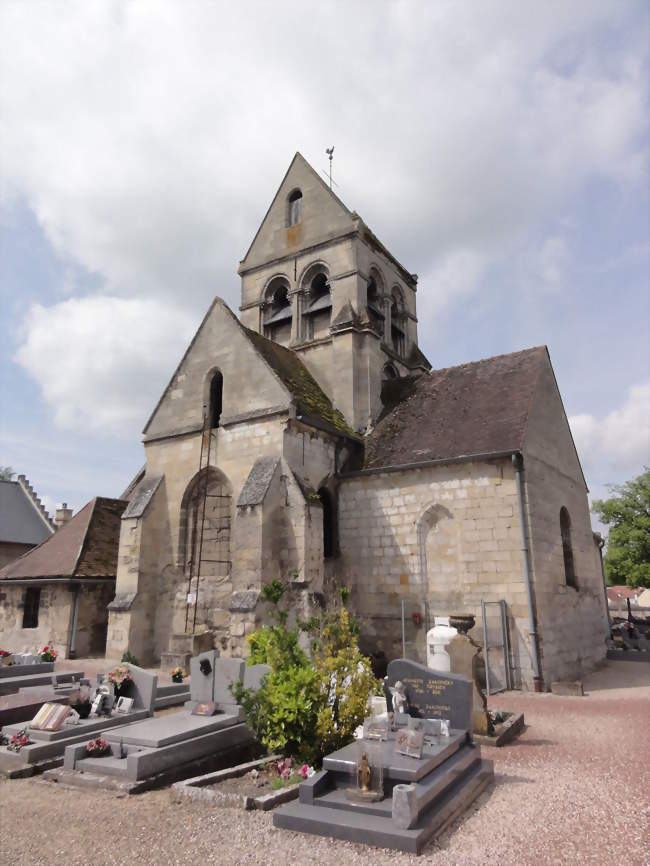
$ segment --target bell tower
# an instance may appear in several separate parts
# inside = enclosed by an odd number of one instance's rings
[[[363,432],[373,425],[381,410],[381,382],[431,368],[418,348],[416,308],[417,275],[410,274],[380,242],[357,213],[349,210],[300,154],[296,154],[238,270],[242,280],[241,321],[247,327],[296,352],[355,431]]]

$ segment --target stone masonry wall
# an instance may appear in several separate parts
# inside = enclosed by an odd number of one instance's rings
[[[453,465],[351,477],[342,482],[339,496],[340,580],[352,588],[352,604],[362,620],[365,649],[383,653],[389,659],[401,655],[401,599],[408,600],[407,611],[422,610],[426,598],[432,616],[460,612],[473,612],[478,620],[473,636],[482,643],[480,602],[506,599],[516,684],[533,687],[526,597],[514,471],[508,460],[489,462],[461,463]],[[424,662],[424,619],[413,637],[409,652]]]
[[[56,585],[45,585],[41,589],[38,624],[36,628],[22,629],[26,586],[11,586],[5,581],[0,587],[0,648],[18,652],[25,651],[38,652],[46,644],[54,645],[60,659],[67,658],[71,622],[73,594],[67,587]]]

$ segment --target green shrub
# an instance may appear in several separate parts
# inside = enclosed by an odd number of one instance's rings
[[[320,763],[324,755],[350,742],[357,726],[363,722],[369,697],[377,687],[369,659],[361,654],[358,647],[358,628],[343,605],[348,596],[341,593],[342,606],[331,613],[298,624],[293,629],[287,626],[288,610],[278,607],[286,589],[278,580],[265,587],[264,597],[276,605],[273,615],[274,623],[260,628],[248,636],[250,652],[248,664],[268,663],[271,670],[255,693],[237,684],[233,690],[237,701],[243,705],[249,724],[262,744],[270,751],[278,751],[309,763]],[[311,637],[312,659],[308,656],[298,644],[301,630]]]
[[[137,658],[128,650],[122,655],[121,662],[131,664],[140,668],[140,664]]]

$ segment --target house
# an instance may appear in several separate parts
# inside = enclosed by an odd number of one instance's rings
[[[114,598],[120,524],[120,518],[127,505],[126,501],[97,497],[88,503],[68,521],[39,545],[0,570],[0,641],[4,649],[16,651],[40,649],[45,644],[53,645],[60,658],[104,655],[108,617],[107,605]]]
[[[355,212],[348,209],[301,156],[296,154],[239,268],[241,284],[240,318],[216,297],[144,428],[145,470],[122,516],[116,594],[110,606],[107,653],[116,657],[128,649],[146,662],[196,647],[196,634],[228,655],[246,655],[246,636],[267,618],[261,586],[277,577],[289,584],[292,610],[304,618],[330,602],[344,585],[351,590],[350,604],[361,624],[361,647],[374,658],[378,671],[402,651],[402,610],[406,620],[407,654],[424,662],[426,623],[435,615],[472,612],[478,620],[472,635],[482,641],[482,611],[504,601],[510,651],[507,659],[516,686],[541,689],[554,680],[578,676],[604,659],[607,618],[599,555],[590,524],[587,489],[547,349],[539,347],[436,370],[418,347],[417,295],[424,289]]]
[[[16,481],[8,480],[0,480],[0,568],[7,563],[20,557],[26,552],[51,536],[56,528],[35,492],[24,475],[19,475]]]

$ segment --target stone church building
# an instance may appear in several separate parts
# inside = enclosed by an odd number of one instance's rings
[[[604,659],[607,622],[600,558],[590,524],[586,485],[545,346],[435,371],[417,345],[417,279],[391,254],[356,213],[345,206],[300,154],[296,154],[241,265],[240,319],[216,297],[143,430],[146,466],[129,493],[129,504],[122,517],[115,600],[109,605],[107,656],[118,656],[128,649],[144,663],[212,644],[228,656],[246,654],[246,635],[266,619],[260,586],[277,577],[290,584],[292,605],[303,616],[327,602],[342,584],[351,590],[350,603],[362,626],[362,648],[380,664],[402,654],[402,608],[406,621],[407,653],[424,661],[426,624],[436,615],[472,613],[478,617],[474,635],[481,640],[481,602],[505,601],[513,682],[522,688],[575,676]]]

